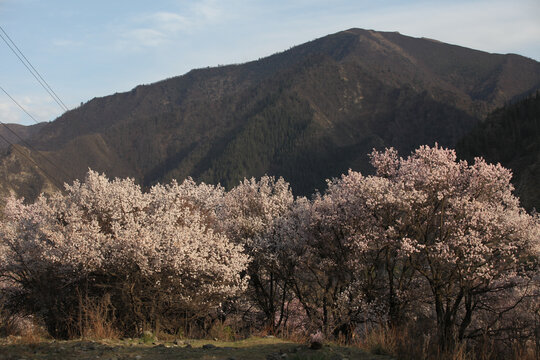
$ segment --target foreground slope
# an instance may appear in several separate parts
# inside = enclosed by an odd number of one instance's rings
[[[308,194],[325,186],[324,179],[339,175],[349,168],[370,172],[367,154],[374,147],[394,146],[403,154],[422,144],[432,144],[436,141],[443,146],[452,146],[492,110],[540,87],[540,63],[522,56],[491,54],[422,38],[413,38],[394,33],[351,29],[321,38],[260,60],[243,64],[193,70],[185,75],[138,87],[129,92],[94,99],[48,124],[29,140],[35,150],[29,156],[59,178],[60,182],[82,177],[89,167],[112,176],[131,176],[144,185],[192,176],[197,180],[233,186],[243,177],[260,176],[265,173],[283,176],[298,194]],[[31,162],[8,150],[0,160],[0,182],[4,192],[31,188],[35,194],[49,182],[46,178],[17,177],[17,171],[40,175]],[[60,171],[40,157],[40,152],[67,170]],[[20,167],[9,169],[7,163],[19,161]]]

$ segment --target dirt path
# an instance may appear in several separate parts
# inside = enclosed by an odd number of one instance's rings
[[[320,350],[311,350],[307,346],[272,338],[255,338],[236,342],[215,342],[199,340],[190,340],[152,344],[141,344],[138,340],[106,341],[99,342],[87,341],[48,341],[32,343],[21,343],[16,341],[5,339],[0,340],[0,360],[44,359],[51,360],[73,359],[82,360],[98,359],[109,360],[142,360],[146,359],[155,360],[177,359],[182,360],[192,359],[217,360],[280,360],[284,359],[295,360],[354,360],[379,360],[390,359],[389,357],[367,354],[358,349],[350,347],[325,346]]]

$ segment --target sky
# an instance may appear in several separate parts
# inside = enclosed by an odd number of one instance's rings
[[[379,31],[397,31],[407,36],[423,37],[494,53],[515,53],[540,61],[540,0],[453,0],[449,1],[343,0],[199,0],[105,0],[80,1],[66,0],[0,0],[0,26],[69,109],[73,108],[94,98],[127,91],[137,86],[184,74],[192,69],[255,60],[323,36],[351,28],[373,29]],[[37,121],[52,121],[64,112],[34,78],[0,38],[0,86]],[[5,93],[0,91],[0,122],[33,125],[35,121],[22,111]]]

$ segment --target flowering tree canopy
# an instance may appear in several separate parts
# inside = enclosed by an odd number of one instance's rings
[[[234,244],[223,234],[215,232],[208,224],[213,219],[206,205],[222,190],[204,185],[198,186],[188,179],[183,185],[156,186],[144,194],[132,179],[110,181],[104,176],[90,170],[85,180],[66,187],[67,195],[56,194],[49,199],[41,196],[34,204],[26,205],[20,200],[8,199],[2,230],[5,262],[0,265],[2,274],[10,277],[26,291],[39,282],[43,274],[54,273],[54,277],[63,284],[38,284],[44,287],[61,286],[82,281],[99,286],[99,281],[105,281],[109,287],[113,283],[130,283],[145,287],[139,293],[154,299],[161,293],[174,293],[174,306],[182,308],[199,308],[205,304],[214,304],[244,291],[248,279],[241,276],[249,260],[241,245]],[[32,306],[39,307],[39,297]]]
[[[284,278],[279,276],[273,262],[275,252],[269,251],[270,241],[269,235],[273,232],[276,222],[289,211],[293,204],[294,200],[289,184],[282,178],[263,176],[260,180],[246,179],[232,189],[225,195],[223,205],[220,209],[221,228],[233,242],[244,246],[251,259],[248,269],[250,284],[248,296],[262,312],[271,331],[281,322],[288,289]]]
[[[394,149],[371,153],[372,163],[376,169],[376,176],[365,176],[353,171],[329,183],[328,192],[314,200],[312,229],[318,241],[314,247],[322,263],[341,274],[350,273],[360,289],[367,289],[363,294],[355,294],[365,301],[367,296],[381,294],[375,290],[381,287],[371,278],[384,263],[385,285],[382,289],[385,300],[376,304],[385,306],[391,318],[400,315],[413,294],[430,289],[442,345],[457,337],[462,339],[488,294],[494,294],[502,289],[527,284],[531,278],[530,269],[536,269],[536,259],[530,257],[538,248],[539,230],[537,221],[520,207],[518,199],[512,195],[511,172],[499,165],[492,165],[479,158],[471,166],[464,161],[457,161],[455,151],[434,147],[422,146],[406,158],[400,158]]]

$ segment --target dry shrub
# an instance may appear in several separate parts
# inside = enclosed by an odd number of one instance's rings
[[[4,304],[0,302],[0,337],[5,337],[14,343],[33,343],[41,341],[49,336],[45,329],[36,320],[34,316],[22,316],[12,312],[7,309]]]
[[[412,326],[399,328],[395,328],[384,326],[376,326],[371,328],[365,327],[354,341],[355,345],[366,351],[376,354],[392,356],[400,360],[429,360],[433,359],[446,360],[539,360],[540,356],[536,351],[533,342],[522,342],[516,341],[510,348],[486,336],[481,339],[459,342],[450,350],[442,351],[435,337],[427,331]]]
[[[39,330],[38,332],[33,332],[25,333],[22,335],[16,335],[18,336],[11,335],[7,337],[9,343],[14,344],[33,344],[38,343],[44,341],[44,339],[48,337],[46,332],[42,334]]]
[[[2,314],[0,317],[0,336],[9,338],[13,343],[33,343],[41,341],[49,337],[48,333],[44,329],[43,327],[36,323],[33,317],[24,317],[16,315],[10,315]]]
[[[512,345],[512,355],[511,360],[536,360],[540,359],[540,354],[539,349],[535,349],[534,345],[530,343],[525,343],[517,342]]]
[[[304,333],[303,332],[291,331],[288,329],[284,329],[280,334],[280,338],[281,338],[297,343],[308,343],[309,337]]]
[[[5,309],[1,308],[0,309],[0,337],[6,337],[11,335],[18,336],[19,334],[19,327],[18,327],[14,317],[9,314]]]
[[[233,325],[222,321],[218,321],[214,323],[209,332],[209,336],[213,339],[217,339],[223,341],[233,341],[238,339],[239,337],[236,332]]]
[[[356,342],[359,347],[374,354],[397,356],[400,349],[400,345],[404,343],[408,335],[407,332],[400,329],[384,326],[378,326],[371,328],[366,327]]]
[[[461,343],[456,345],[453,349],[447,352],[444,352],[437,356],[442,360],[472,360],[476,359],[474,352],[470,351],[468,351],[465,343]]]
[[[106,294],[102,297],[98,299],[93,299],[88,297],[84,297],[79,294],[79,313],[76,326],[76,331],[71,333],[71,337],[75,337],[73,335],[77,334],[83,338],[94,339],[116,339],[121,338],[122,334],[115,324],[115,310],[112,304],[111,299],[109,294]]]

